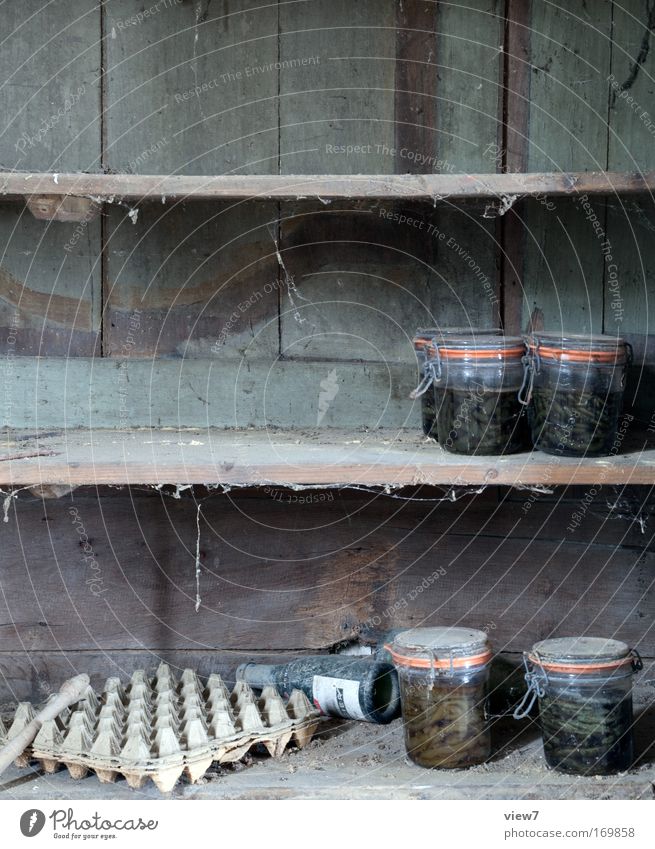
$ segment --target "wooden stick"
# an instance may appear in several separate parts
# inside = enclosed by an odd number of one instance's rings
[[[90,682],[89,675],[81,674],[64,682],[61,687],[57,696],[49,701],[28,725],[15,737],[8,742],[0,751],[0,775],[32,743],[44,723],[54,718],[66,708],[82,698]]]

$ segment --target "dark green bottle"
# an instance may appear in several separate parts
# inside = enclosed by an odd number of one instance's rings
[[[399,687],[396,671],[391,664],[369,658],[333,655],[303,657],[285,664],[274,665],[250,663],[240,665],[237,670],[237,680],[243,680],[256,690],[272,684],[278,689],[283,697],[288,697],[294,689],[301,689],[323,714],[382,724],[387,723],[399,715],[400,707]]]

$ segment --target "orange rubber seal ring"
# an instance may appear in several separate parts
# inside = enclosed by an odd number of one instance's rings
[[[622,659],[590,664],[568,664],[552,662],[545,662],[530,653],[529,660],[547,671],[571,673],[600,671],[618,668],[632,663],[634,658],[630,655]]]
[[[525,352],[524,346],[516,346],[516,347],[501,349],[473,349],[467,350],[457,349],[439,348],[439,354],[442,358],[449,359],[463,359],[467,358],[476,359],[500,359],[510,357],[521,357]]]
[[[568,362],[585,362],[614,363],[622,356],[620,350],[613,351],[581,351],[566,349],[538,346],[534,344],[530,344],[530,350],[537,353],[541,358],[553,359]]]
[[[413,668],[434,669],[459,669],[486,664],[492,657],[492,653],[490,649],[482,654],[472,656],[465,656],[453,658],[432,660],[425,658],[419,658],[402,655],[394,651],[391,646],[385,644],[385,647],[391,654],[393,661],[400,665]]]

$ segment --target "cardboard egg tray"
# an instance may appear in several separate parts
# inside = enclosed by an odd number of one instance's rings
[[[169,792],[184,771],[193,783],[200,779],[212,763],[230,763],[238,760],[257,744],[262,744],[272,757],[279,757],[292,739],[302,748],[310,741],[319,721],[319,714],[302,691],[295,690],[285,704],[275,687],[266,687],[259,698],[245,682],[238,682],[231,694],[218,674],[212,674],[204,685],[193,670],[187,668],[178,681],[167,665],[161,664],[152,680],[141,670],[136,671],[125,688],[118,678],[108,678],[101,696],[89,687],[85,698],[43,725],[32,745],[15,763],[26,766],[32,758],[40,761],[46,773],[53,773],[63,762],[74,779],[81,779],[92,769],[102,782],[114,782],[119,774],[125,777],[130,787],[141,788],[150,777],[161,792]],[[10,739],[29,723],[35,713],[30,703],[21,703],[10,727],[4,730],[0,720],[0,735]]]

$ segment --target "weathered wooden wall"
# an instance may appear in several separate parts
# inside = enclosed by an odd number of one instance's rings
[[[4,424],[29,427],[316,425],[319,384],[335,369],[340,390],[321,425],[418,425],[417,409],[405,398],[416,377],[410,336],[418,325],[504,323],[511,330],[525,329],[530,317],[550,330],[623,332],[638,352],[628,395],[646,421],[651,417],[654,351],[649,310],[655,264],[653,200],[604,199],[518,202],[502,217],[484,204],[170,203],[108,206],[100,218],[77,225],[37,222],[20,207],[0,206],[0,351],[4,356]],[[131,0],[101,5],[93,0],[23,0],[0,8],[5,47],[0,55],[0,164],[2,168],[160,173],[395,173],[654,168],[652,25],[646,0],[551,3],[529,0],[470,0],[464,5],[428,0],[307,1],[301,4],[171,3],[139,22]],[[229,671],[245,653],[327,648],[379,617],[379,626],[459,621],[490,628],[496,646],[518,652],[549,633],[611,631],[654,657],[651,528],[624,518],[605,519],[605,490],[579,529],[565,531],[581,492],[546,496],[490,491],[471,501],[434,505],[343,493],[289,503],[284,492],[211,497],[203,503],[201,526],[201,608],[195,613],[195,504],[144,493],[81,493],[57,502],[21,501],[3,528],[0,666],[7,700],[43,693],[71,667],[103,675],[155,662],[156,657]],[[93,579],[70,508],[78,509],[103,583]],[[416,589],[440,567],[446,570],[426,591]]]
[[[73,16],[68,3],[29,1],[1,11],[11,47],[2,54],[0,104],[8,118],[0,136],[2,167],[152,173],[310,173],[626,169],[652,167],[655,124],[647,115],[653,92],[653,52],[649,50],[648,4],[641,1],[556,4],[515,0],[476,0],[464,6],[421,0],[328,4],[318,2],[262,7],[251,0],[227,4],[170,3],[138,21],[131,0],[120,0],[102,8],[93,0],[76,0]],[[276,360],[361,361],[403,369],[402,392],[410,388],[415,374],[411,335],[417,325],[495,324],[501,317],[512,331],[527,327],[531,316],[549,330],[624,332],[634,344],[638,359],[628,396],[648,418],[651,352],[648,313],[655,219],[650,199],[626,202],[616,198],[520,202],[502,218],[483,205],[199,203],[142,204],[138,210],[109,205],[101,218],[78,225],[36,222],[23,209],[0,209],[0,345],[7,355],[204,360],[192,367],[205,383],[216,364],[237,360],[275,369]],[[18,404],[7,423],[28,425]],[[380,402],[378,384],[371,385],[367,407]]]
[[[652,116],[655,61],[649,48],[654,20],[650,4],[636,0],[620,3],[601,0],[596,3],[521,3],[524,18],[513,30],[514,37],[530,58],[527,63],[522,52],[512,64],[511,89],[514,114],[522,124],[522,135],[515,140],[514,161],[520,166],[509,170],[635,170],[652,168],[655,163],[655,121]],[[655,211],[651,198],[628,201],[617,194],[606,199],[545,200],[524,205],[513,235],[520,242],[521,310],[516,309],[519,285],[512,290],[507,318],[516,329],[529,327],[531,316],[544,329],[622,334],[632,343],[636,356],[626,399],[647,422],[652,414],[653,394],[649,384],[654,369],[649,313],[653,290]]]
[[[99,171],[101,166],[100,6],[92,0],[58,0],[48,5],[39,0],[5,4],[0,11],[3,46],[0,56],[0,167],[6,169],[49,171]],[[25,208],[0,207],[0,352],[16,355],[90,356],[100,352],[99,339],[102,306],[101,287],[101,222],[97,219],[82,225],[36,221]]]
[[[0,701],[23,697],[46,682],[54,683],[65,668],[90,669],[97,677],[142,663],[152,667],[160,657],[230,672],[241,657],[267,652],[279,658],[301,650],[326,650],[361,633],[370,637],[395,627],[445,623],[488,628],[496,649],[518,652],[550,634],[612,634],[636,645],[644,656],[655,657],[655,641],[651,625],[655,612],[655,567],[650,490],[605,488],[598,493],[576,529],[566,530],[587,492],[573,489],[549,496],[495,489],[454,502],[406,501],[354,491],[291,491],[266,488],[225,495],[187,492],[179,499],[143,491],[97,493],[86,489],[52,502],[21,494],[3,528],[3,567],[0,609],[0,672],[4,678]],[[196,613],[197,505],[201,504],[199,606]],[[607,501],[620,501],[616,517],[607,509]],[[421,498],[439,498],[438,491],[422,490]]]

